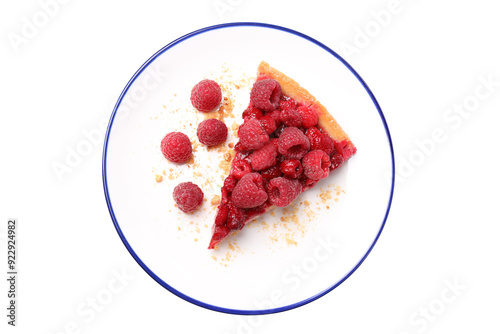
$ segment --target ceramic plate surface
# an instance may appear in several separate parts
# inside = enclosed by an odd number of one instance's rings
[[[124,89],[112,114],[105,140],[103,159],[103,178],[105,194],[111,217],[119,235],[132,256],[149,275],[169,291],[188,301],[213,310],[239,314],[259,314],[279,312],[306,304],[334,289],[353,273],[366,257],[376,242],[386,221],[392,199],[394,180],[394,160],[390,135],[382,112],[375,98],[361,77],[336,53],[321,43],[298,32],[281,27],[252,23],[235,23],[205,28],[177,39],[152,56],[135,74]],[[236,143],[235,130],[242,121],[241,114],[249,102],[249,94],[259,62],[263,60],[293,78],[325,105],[349,135],[358,150],[357,154],[314,188],[303,194],[289,207],[266,214],[223,242],[217,250],[207,250],[216,209],[211,200],[220,193],[229,143]],[[224,147],[208,150],[197,142],[195,126],[207,116],[194,110],[189,102],[191,87],[204,78],[214,79],[221,84],[225,98],[224,108],[219,114],[229,128],[229,137]],[[170,131],[182,131],[190,137],[195,149],[193,161],[183,165],[172,164],[162,157],[160,146],[161,139]],[[204,192],[206,201],[194,214],[184,214],[174,206],[172,191],[176,184],[188,180],[199,185]]]

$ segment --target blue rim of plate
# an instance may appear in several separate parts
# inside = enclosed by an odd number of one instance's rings
[[[155,281],[175,295],[187,301],[204,308],[224,313],[243,315],[259,315],[277,313],[293,309],[307,304],[325,295],[337,287],[353,274],[364,261],[374,247],[380,236],[387,220],[393,198],[395,179],[395,161],[392,141],[386,120],[379,104],[368,86],[358,73],[354,70],[352,66],[339,55],[328,47],[320,42],[300,32],[287,28],[270,24],[254,22],[235,22],[210,26],[194,31],[175,40],[163,47],[147,60],[136,72],[129,81],[121,93],[110,118],[105,137],[103,151],[103,168],[102,172],[104,192],[108,208],[113,222],[117,232],[125,246],[135,260]],[[177,290],[168,284],[150,270],[134,251],[128,242],[121,229],[115,216],[108,190],[106,170],[107,154],[108,143],[110,131],[117,111],[125,95],[138,76],[160,55],[174,46],[194,36],[214,30],[241,26],[275,29],[295,35],[315,44],[323,49],[339,60],[347,67],[363,86],[374,104],[381,118],[386,133],[390,148],[392,173],[391,180],[391,189],[386,211],[380,229],[368,250],[351,271],[335,284],[321,292],[302,301],[276,308],[261,310],[242,310],[226,308],[209,304],[193,298]]]

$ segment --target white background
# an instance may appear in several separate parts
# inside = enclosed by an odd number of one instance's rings
[[[1,333],[108,333],[112,332],[295,333],[499,333],[500,293],[498,263],[500,227],[499,192],[500,55],[498,10],[491,1],[367,0],[352,2],[231,0],[163,1],[2,1],[0,8],[1,35],[0,204],[2,264],[6,262],[6,220],[12,216],[19,219],[19,266],[18,327],[6,326],[7,282],[0,283]],[[64,163],[69,153],[87,140],[86,134],[101,132],[123,87],[142,63],[165,44],[191,31],[214,24],[236,21],[258,21],[280,25],[302,32],[326,44],[347,59],[369,85],[384,111],[393,138],[398,176],[392,209],[382,236],[369,257],[349,279],[331,293],[304,307],[275,315],[246,317],[222,314],[192,305],[162,288],[139,267],[122,244],[111,221],[104,198],[101,177],[102,138],[94,141],[87,156],[59,178],[53,168],[54,163]],[[29,31],[29,23],[39,25]]]

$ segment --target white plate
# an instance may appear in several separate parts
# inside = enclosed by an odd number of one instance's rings
[[[315,40],[298,32],[272,25],[251,23],[233,23],[202,29],[175,40],[154,55],[136,72],[123,91],[112,114],[106,136],[103,159],[103,181],[109,211],[118,233],[132,256],[150,276],[167,289],[185,300],[213,310],[239,314],[259,314],[279,312],[303,305],[329,292],[350,276],[366,257],[379,237],[386,220],[392,199],[394,180],[394,161],[390,135],[381,110],[372,93],[358,74],[332,50]],[[348,162],[295,201],[295,212],[278,210],[249,225],[237,235],[222,243],[217,251],[207,249],[215,212],[210,202],[213,195],[221,193],[222,173],[219,164],[224,152],[208,151],[202,146],[197,147],[193,163],[181,166],[170,163],[162,157],[159,145],[164,135],[171,131],[183,131],[195,142],[196,126],[204,117],[192,108],[189,101],[191,87],[205,77],[224,83],[224,95],[234,101],[234,119],[225,119],[229,127],[241,121],[240,114],[248,103],[251,80],[261,59],[289,75],[316,96],[332,113],[350,136],[359,151]],[[208,201],[194,214],[186,215],[173,206],[172,188],[181,181],[193,181],[202,188]],[[155,177],[164,171],[163,182],[156,182]]]

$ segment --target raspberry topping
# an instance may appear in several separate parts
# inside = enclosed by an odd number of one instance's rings
[[[232,192],[237,182],[237,179],[233,176],[235,175],[231,174],[225,179],[224,183],[224,187],[227,191],[228,192]]]
[[[244,210],[240,208],[234,207],[236,206],[231,206],[229,210],[228,217],[226,224],[227,228],[231,230],[238,230],[242,228],[243,228],[244,224],[243,224],[246,218],[246,214]]]
[[[339,151],[334,150],[334,152],[331,157],[330,161],[331,163],[330,167],[330,171],[335,169],[339,167],[344,161],[344,159],[342,155]]]
[[[214,146],[223,143],[227,139],[228,131],[227,126],[221,121],[217,119],[208,119],[201,122],[198,126],[197,131],[197,135],[200,142],[205,145],[210,146]]]
[[[329,156],[322,150],[312,150],[302,159],[302,163],[304,171],[304,175],[313,180],[317,180],[325,178],[329,175],[330,167],[331,164]]]
[[[251,153],[249,157],[251,162],[251,166],[253,170],[260,171],[268,168],[274,165],[276,165],[277,161],[276,156],[277,158],[277,150],[275,146],[272,142],[267,142],[262,148]]]
[[[268,134],[272,134],[276,129],[276,123],[272,117],[273,116],[267,115],[259,119],[260,122],[262,126],[266,131]]]
[[[302,122],[301,115],[298,110],[296,104],[294,100],[280,100],[280,111],[281,109],[280,119],[286,126],[291,127],[300,127]]]
[[[285,157],[291,159],[300,159],[306,155],[309,150],[310,146],[309,140],[304,133],[295,127],[289,127],[284,129],[279,138],[278,147],[279,152]]]
[[[303,170],[303,168],[300,161],[296,159],[289,159],[282,161],[280,165],[280,168],[284,175],[290,178],[297,178],[302,174]]]
[[[319,118],[317,112],[313,109],[309,107],[305,106],[299,106],[296,111],[300,114],[302,127],[307,128],[305,129],[310,128],[317,125]]]
[[[219,206],[215,220],[215,225],[219,226],[224,225],[227,220],[229,211],[228,207],[224,204]]]
[[[213,80],[206,79],[201,81],[192,88],[191,95],[191,102],[194,108],[202,112],[209,112],[213,110],[220,104],[222,97],[222,92],[220,86]]]
[[[267,200],[268,196],[264,188],[265,181],[259,173],[249,173],[244,176],[236,185],[232,193],[231,200],[235,207],[240,208],[251,208],[256,207],[262,204]]]
[[[252,105],[266,112],[270,112],[278,108],[281,95],[281,87],[278,81],[271,79],[263,79],[255,82],[252,88],[250,96],[250,101]]]
[[[245,175],[251,172],[251,167],[249,163],[247,161],[243,160],[235,160],[231,171],[232,175],[238,180],[240,179]]]
[[[269,112],[265,115],[272,117],[275,122],[276,127],[278,127],[280,126],[282,122],[281,121],[281,111],[278,109]]]
[[[277,165],[275,165],[261,172],[262,177],[266,180],[269,181],[274,178],[278,177],[282,175],[282,172],[279,166]]]
[[[248,149],[253,150],[259,149],[264,146],[265,143],[269,141],[269,136],[265,129],[261,125],[259,121],[255,119],[248,119],[240,128],[238,131],[238,135],[240,139],[242,145]]]
[[[180,210],[187,213],[192,212],[198,208],[202,204],[203,198],[203,193],[201,189],[195,184],[191,182],[184,182],[179,184],[174,188],[173,193],[173,197],[177,205]]]
[[[236,152],[243,153],[248,153],[250,150],[242,145],[241,141],[239,141],[235,144],[234,148]]]
[[[310,142],[311,150],[323,150],[327,155],[331,155],[334,150],[334,142],[332,138],[327,134],[315,127],[311,127],[306,131],[306,135]]]
[[[251,105],[249,105],[242,115],[242,118],[246,120],[248,118],[253,118],[260,119],[263,115],[262,111],[259,109]]]
[[[279,207],[284,207],[288,205],[301,193],[302,187],[298,180],[292,180],[282,177],[278,177],[269,181],[266,187],[267,193],[269,197],[269,201],[273,204]]]
[[[171,132],[166,135],[161,142],[161,150],[165,158],[170,161],[176,163],[183,163],[188,161],[192,154],[192,146],[188,136],[183,133],[179,132]]]

